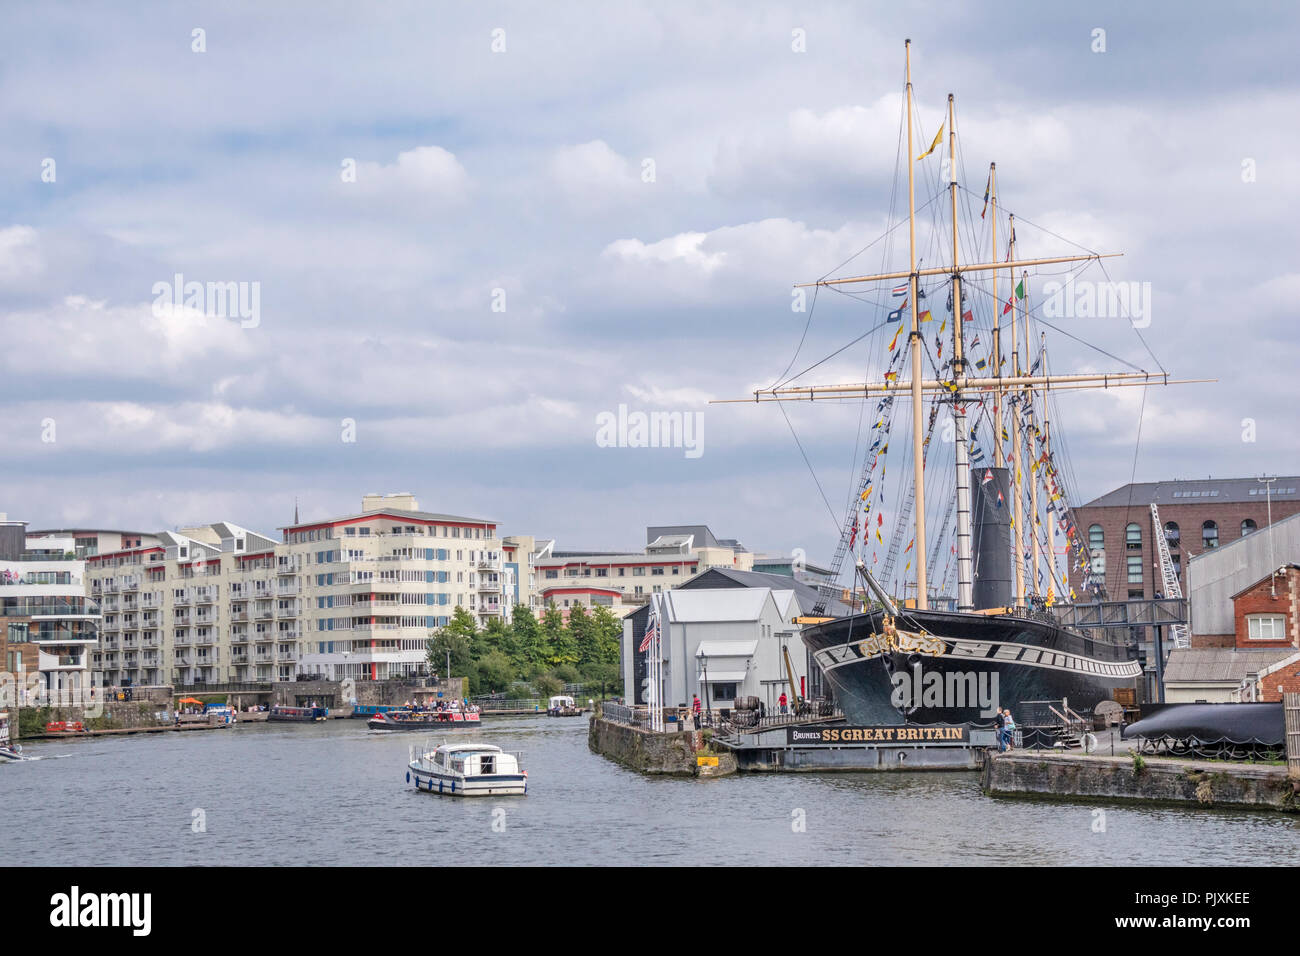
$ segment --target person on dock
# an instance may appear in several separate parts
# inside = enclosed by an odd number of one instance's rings
[[[1006,749],[1005,726],[1005,718],[1002,710],[998,709],[995,715],[995,730],[999,751],[1003,753]]]
[[[693,695],[692,709],[694,724],[694,729],[699,730],[701,727],[701,716],[702,706],[698,695]]]
[[[788,710],[788,699],[786,694],[784,691],[780,694],[779,703],[780,713],[783,715],[787,714]]]
[[[1004,709],[1004,732],[1006,740],[1006,750],[1010,751],[1014,750],[1015,738],[1015,723],[1009,708]]]

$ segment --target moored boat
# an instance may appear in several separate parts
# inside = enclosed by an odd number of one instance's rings
[[[557,695],[549,698],[547,711],[547,715],[553,717],[582,716],[583,710],[577,706],[573,697],[565,695]]]
[[[521,766],[521,754],[506,752],[494,745],[478,743],[444,744],[435,749],[418,751],[411,747],[406,780],[419,790],[454,796],[526,795],[528,774]]]
[[[324,707],[304,706],[288,706],[276,705],[271,708],[267,718],[269,721],[290,722],[306,722],[325,721],[328,716],[328,709]]]

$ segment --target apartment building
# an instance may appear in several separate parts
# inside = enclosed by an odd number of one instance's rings
[[[277,637],[274,595],[277,584],[273,558],[274,540],[229,522],[217,523],[139,537],[137,546],[87,556],[89,596],[100,603],[103,615],[100,643],[93,664],[109,686],[218,683],[294,676],[295,652]],[[268,564],[248,559],[272,554]],[[263,666],[255,671],[249,665],[260,656]]]
[[[300,522],[282,528],[280,542],[227,521],[148,536],[139,546],[87,557],[89,595],[104,605],[103,641],[94,662],[109,684],[211,684],[294,680],[300,673],[337,679],[384,679],[425,671],[429,630],[446,624],[457,605],[472,612],[482,627],[496,617],[507,621],[516,586],[493,521],[420,511],[412,495],[365,495],[359,513],[320,521]]]
[[[505,566],[503,545],[493,520],[420,511],[416,499],[408,494],[364,496],[360,513],[322,521],[300,523],[283,528],[284,541],[275,548],[276,568],[302,581],[301,617],[304,654],[298,671],[334,679],[381,679],[419,673],[426,669],[426,643],[430,629],[446,625],[456,607],[466,608],[483,627],[494,619],[507,620],[516,585],[513,570]]]
[[[670,590],[701,571],[715,567],[747,571],[753,568],[753,556],[738,541],[717,539],[705,525],[651,527],[647,529],[647,544],[642,552],[557,551],[552,540],[538,550],[533,561],[537,582],[536,593],[541,607],[553,603],[562,610],[577,605],[604,605],[614,610],[637,607],[648,601],[650,594]]]
[[[86,595],[85,562],[77,558],[73,537],[26,531],[26,522],[12,520],[0,513],[0,663],[8,673],[24,681],[34,673],[38,675],[40,695],[89,688],[92,652],[98,641],[99,608]]]

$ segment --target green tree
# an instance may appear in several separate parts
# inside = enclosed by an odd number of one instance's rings
[[[567,624],[577,657],[577,664],[580,670],[585,671],[586,667],[598,660],[599,652],[596,628],[592,618],[580,604],[571,609]]]
[[[514,634],[510,627],[506,625],[503,619],[494,617],[490,619],[483,631],[483,641],[487,652],[499,651],[508,658],[513,659]]]
[[[515,666],[508,656],[500,650],[491,650],[476,664],[479,688],[481,692],[494,693],[505,690],[514,679]]]
[[[511,656],[521,674],[530,672],[542,666],[545,660],[545,650],[540,627],[531,609],[525,606],[520,606],[513,609],[511,627],[513,638],[514,652]]]
[[[433,632],[427,642],[427,658],[433,670],[445,677],[458,676],[469,676],[474,667],[474,656],[471,638],[449,627],[444,627]],[[446,673],[448,654],[450,654],[451,674]]]
[[[541,623],[541,627],[544,649],[544,660],[553,667],[565,664],[577,663],[578,657],[572,634],[565,626],[561,612],[552,602],[545,611]]]
[[[623,622],[606,607],[598,605],[593,608],[591,622],[595,635],[596,654],[595,661],[603,665],[613,665],[616,669],[620,662],[620,652],[623,629]]]

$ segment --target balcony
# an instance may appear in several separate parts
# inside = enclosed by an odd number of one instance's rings
[[[134,592],[138,592],[141,583],[139,577],[127,577],[122,579],[121,588],[124,592],[129,591]]]
[[[210,605],[215,603],[217,597],[216,588],[206,587],[200,587],[195,589],[193,599],[195,604],[204,605]]]
[[[244,607],[242,607],[231,611],[231,621],[247,621],[249,618],[248,610]]]
[[[230,643],[233,645],[246,644],[250,641],[249,635],[245,632],[231,633]]]
[[[193,644],[193,636],[186,630],[182,630],[173,636],[173,646],[189,646]]]
[[[181,593],[173,595],[173,607],[184,606],[190,605],[192,602],[192,597],[188,591],[182,591]]]
[[[289,607],[276,607],[275,612],[275,618],[294,618],[300,615],[301,612],[295,601]]]
[[[159,596],[156,592],[145,592],[140,595],[140,606],[143,608],[157,609],[161,603]]]

